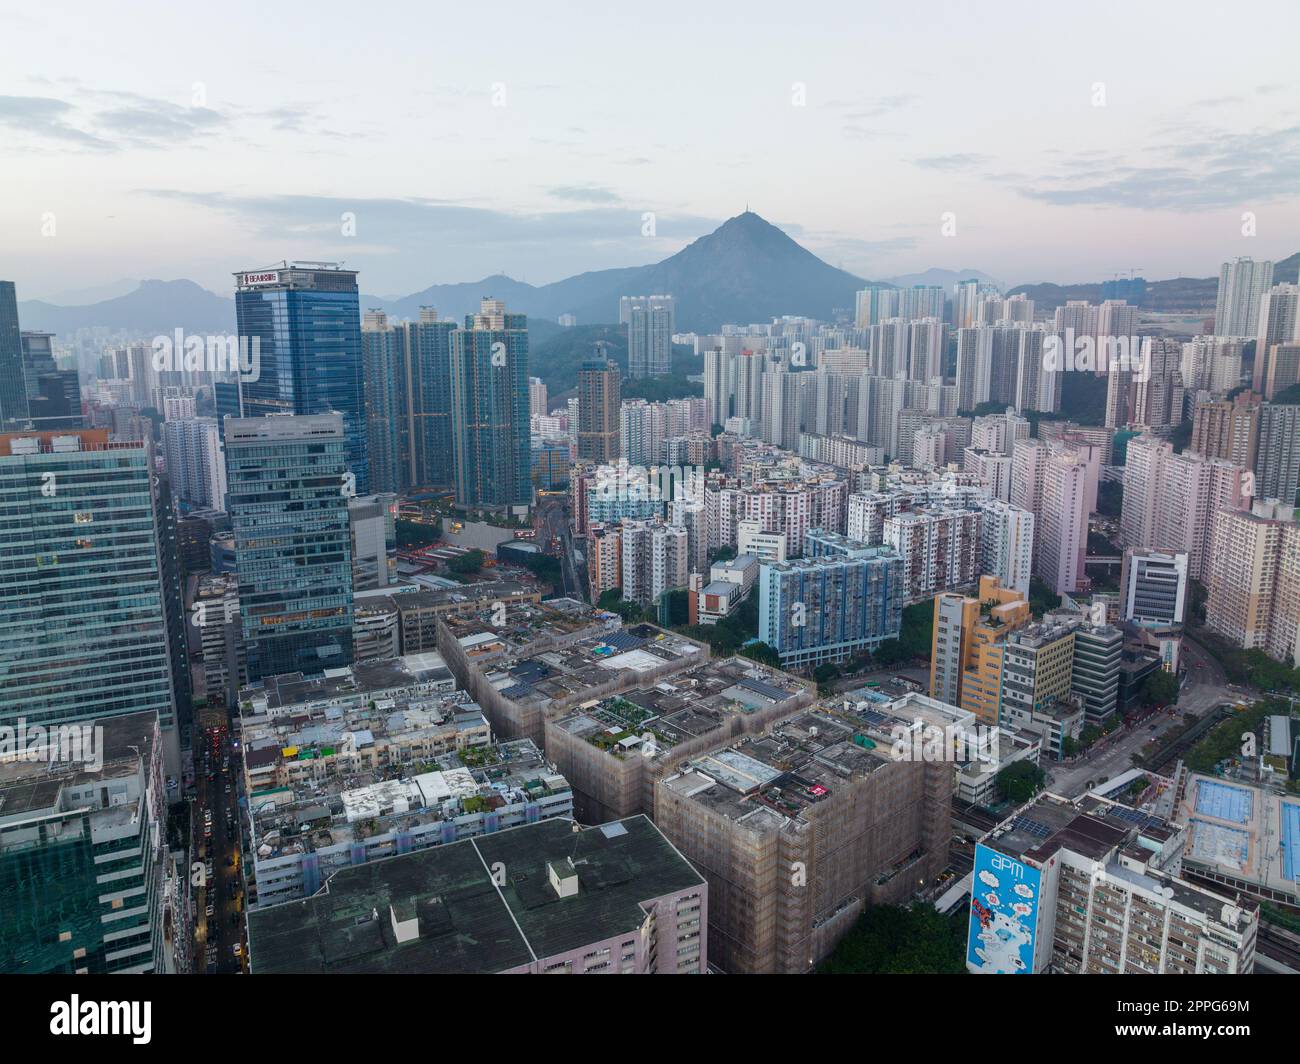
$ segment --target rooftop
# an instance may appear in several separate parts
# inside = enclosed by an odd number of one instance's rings
[[[925,724],[951,725],[973,716],[918,695],[892,703],[847,703],[838,709],[823,704],[799,711],[775,723],[765,734],[747,736],[721,749],[684,761],[679,772],[663,781],[663,785],[757,831],[780,831],[792,825],[814,804],[828,800],[849,781],[862,778],[895,760],[893,746],[903,730],[913,731],[919,718]],[[917,715],[919,710],[934,711],[933,721]],[[927,703],[950,710],[949,715],[933,710]]]
[[[249,913],[250,959],[253,973],[488,973],[508,970],[623,934],[636,934],[645,920],[645,902],[703,884],[703,880],[645,816],[638,816],[581,831],[572,822],[554,819],[340,870],[315,897]],[[547,867],[572,868],[578,879],[577,891],[561,898],[551,885]],[[493,867],[506,869],[504,883],[493,880]]]
[[[150,765],[158,719],[156,712],[147,711],[80,722],[42,732],[29,725],[26,736],[16,730],[13,743],[0,752],[0,822],[11,825],[27,817],[37,817],[84,808],[107,810],[111,802],[103,782],[137,776]],[[135,803],[121,806],[124,815],[135,815]],[[56,760],[50,761],[49,750],[58,750]],[[40,751],[32,760],[22,755]]]
[[[477,660],[493,687],[512,702],[560,706],[582,700],[591,689],[608,687],[621,671],[628,680],[665,668],[671,671],[689,666],[693,661],[708,659],[707,647],[687,638],[644,623],[621,628],[615,617],[594,627],[587,623],[573,633],[579,638],[552,640],[539,646],[539,632],[530,624],[507,623],[497,627],[474,618],[454,618],[448,627],[459,640],[471,662]],[[586,623],[591,615],[581,615]]]
[[[636,749],[638,756],[651,756],[658,760],[671,760],[673,750],[685,743],[724,729],[729,717],[781,706],[807,690],[805,684],[784,672],[738,657],[704,663],[664,679],[648,690],[635,690],[583,706],[556,721],[556,726],[620,757]]]
[[[1063,849],[1095,862],[1103,863],[1107,875],[1175,901],[1215,919],[1224,919],[1225,904],[1241,905],[1229,892],[1212,892],[1169,874],[1182,850],[1180,829],[1158,816],[1092,794],[1073,802],[1046,792],[999,825],[982,840],[982,844],[1008,856],[1042,867]]]
[[[332,701],[360,703],[372,696],[394,695],[400,692],[430,691],[454,687],[455,679],[439,654],[427,652],[393,658],[376,658],[309,676],[299,672],[270,676],[240,690],[240,701],[244,716],[279,715],[313,704]]]
[[[261,861],[292,853],[306,853],[402,829],[406,830],[472,813],[487,813],[502,807],[569,791],[568,781],[556,772],[531,740],[521,739],[494,744],[475,746],[414,763],[305,780],[295,785],[264,790],[250,794],[255,849]]]
[[[1229,781],[1191,773],[1187,779],[1175,816],[1179,822],[1188,824],[1190,834],[1184,861],[1235,879],[1281,892],[1300,902],[1300,798],[1271,791],[1235,780]]]

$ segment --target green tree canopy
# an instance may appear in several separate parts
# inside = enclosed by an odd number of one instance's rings
[[[1021,759],[1003,768],[997,775],[995,783],[998,793],[1006,800],[1017,803],[1026,802],[1042,789],[1046,780],[1045,773],[1036,763]]]

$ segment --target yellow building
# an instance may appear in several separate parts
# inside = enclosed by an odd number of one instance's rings
[[[995,576],[981,576],[977,597],[972,598],[950,593],[936,596],[932,637],[931,697],[974,713],[982,723],[997,724],[1003,649],[1007,635],[1029,622],[1031,617],[1029,604],[1018,591],[1000,586]]]

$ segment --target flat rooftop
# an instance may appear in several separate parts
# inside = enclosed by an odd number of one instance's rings
[[[242,719],[242,746],[245,765],[251,778],[282,762],[309,760],[338,753],[355,753],[370,747],[391,742],[412,744],[423,737],[482,730],[487,724],[479,706],[463,691],[441,691],[343,703],[316,701],[275,717],[246,715]]]
[[[861,778],[894,761],[884,737],[870,738],[868,724],[859,718],[819,706],[801,710],[775,723],[765,734],[746,736],[723,748],[685,761],[681,771],[663,781],[663,785],[708,807],[720,815],[760,831],[782,830],[796,820],[812,805],[827,800],[850,779]]]
[[[537,588],[512,580],[492,580],[466,584],[457,583],[448,587],[396,592],[387,596],[401,609],[468,610],[485,601],[513,599],[538,595]]]
[[[703,879],[644,815],[578,831],[571,821],[549,820],[348,868],[335,873],[314,897],[248,913],[250,962],[253,974],[361,973],[430,974],[493,973],[515,968],[616,936],[638,933],[645,916],[644,902],[703,884]],[[570,863],[579,880],[577,892],[561,899],[551,887],[547,865]],[[393,914],[401,921],[418,921],[418,931],[410,941],[398,942]],[[505,868],[505,883],[498,886],[489,869]]]
[[[618,631],[619,622],[616,616],[569,599],[550,600],[544,603],[536,603],[526,600],[501,600],[485,602],[478,601],[469,608],[442,618],[450,634],[460,642],[470,660],[528,655],[529,649],[540,642],[554,645],[607,631]]]
[[[37,760],[0,759],[0,823],[21,818],[25,814],[37,815],[52,811],[63,811],[68,804],[62,799],[66,792],[96,781],[137,775],[141,760],[147,768],[152,756],[154,735],[158,720],[156,712],[144,711],[77,722],[64,726],[77,732],[59,739],[60,728],[56,725],[47,729],[50,739],[59,743],[59,749],[80,758],[72,761],[58,760],[52,766],[44,755]],[[30,749],[35,737],[30,734],[26,740]]]
[[[655,761],[671,760],[675,747],[723,729],[730,717],[755,713],[789,703],[807,689],[803,683],[786,673],[738,656],[704,663],[665,678],[648,690],[636,689],[580,708],[558,719],[554,725],[616,756],[647,756],[646,743],[652,741]]]
[[[441,656],[435,653],[422,653],[393,658],[377,658],[311,675],[295,672],[271,676],[240,690],[240,704],[251,703],[255,710],[277,711],[321,701],[363,697],[369,693],[413,688],[423,685],[454,685],[454,678]]]
[[[1066,850],[1104,864],[1108,876],[1165,897],[1216,920],[1222,920],[1226,905],[1249,908],[1252,903],[1227,891],[1215,892],[1178,878],[1160,865],[1177,853],[1178,828],[1158,816],[1089,794],[1074,802],[1045,792],[987,835],[981,842],[998,852],[1043,868],[1059,851]]]
[[[569,791],[569,782],[553,768],[531,739],[519,739],[494,744],[475,746],[412,765],[395,766],[308,780],[294,788],[271,788],[250,794],[254,849],[259,860],[270,860],[290,854],[307,853],[375,836],[515,804]]]
[[[1188,864],[1289,895],[1300,900],[1300,798],[1261,788],[1241,781],[1191,774],[1187,779],[1175,818],[1188,826],[1190,833],[1184,860]]]
[[[1041,855],[1050,855],[1060,844],[1052,845],[1054,840],[1081,816],[1079,809],[1065,800],[1052,800],[1050,796],[1029,804],[998,826],[982,842],[1001,853],[1019,860],[1027,859],[1038,860]],[[1101,834],[1110,841],[1111,849],[1123,840],[1124,833],[1117,828],[1109,829]],[[1098,851],[1097,840],[1088,843],[1082,852],[1099,856],[1107,851],[1105,847]],[[1085,823],[1079,825],[1080,832],[1078,837],[1071,836],[1071,841],[1080,842],[1084,832],[1095,827]]]
[[[470,645],[487,652],[492,645],[500,648],[482,666],[492,687],[515,703],[547,705],[582,700],[586,691],[607,686],[615,674],[626,671],[629,680],[659,670],[685,668],[696,660],[707,660],[708,648],[687,638],[644,623],[625,628],[612,627],[557,647],[537,649],[528,640],[513,641],[504,649],[495,631],[469,634]],[[502,649],[516,650],[506,654]]]

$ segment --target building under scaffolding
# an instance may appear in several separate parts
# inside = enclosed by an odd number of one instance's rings
[[[710,955],[712,963],[731,973],[805,973],[829,954],[866,905],[900,903],[938,876],[947,864],[954,771],[952,761],[921,761],[894,752],[899,730],[911,731],[919,718],[934,714],[939,727],[954,724],[962,712],[929,700],[906,699],[884,706],[804,709],[772,726],[766,734],[747,736],[722,749],[692,759],[655,785],[655,822],[707,879],[710,893]]]

